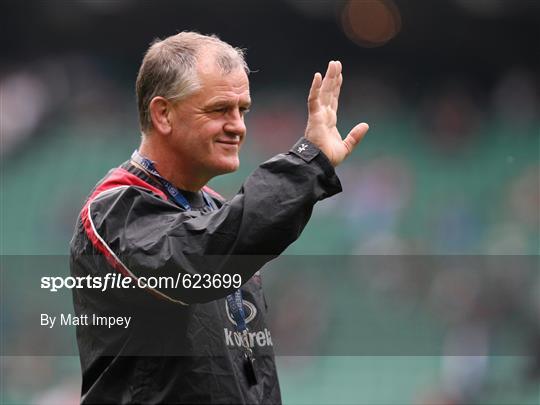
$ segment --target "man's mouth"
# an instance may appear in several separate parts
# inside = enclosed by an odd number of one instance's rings
[[[234,138],[230,139],[220,139],[216,141],[218,143],[228,145],[237,146],[240,144],[240,140],[239,138],[237,139]]]

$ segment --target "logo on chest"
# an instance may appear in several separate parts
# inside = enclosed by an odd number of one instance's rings
[[[224,328],[225,344],[232,347],[239,347],[248,345],[252,348],[256,346],[262,347],[267,346],[273,346],[270,331],[266,328],[261,331],[248,331],[247,333],[243,334],[234,330],[235,329]],[[246,325],[247,325],[257,317],[257,309],[255,305],[249,301],[242,299]],[[230,310],[226,300],[225,303],[225,308],[228,319],[232,324],[236,326],[236,322],[233,315]]]
[[[257,309],[254,304],[244,299],[242,299],[245,318],[246,325],[250,323],[256,317],[257,313]],[[227,316],[229,320],[232,324],[236,326],[237,325],[233,315],[230,310],[227,302],[225,299],[225,308]]]

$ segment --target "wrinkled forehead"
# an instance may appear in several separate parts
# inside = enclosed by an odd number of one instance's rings
[[[196,68],[197,84],[197,90],[184,102],[193,103],[200,105],[206,105],[211,104],[217,101],[246,105],[251,104],[250,92],[248,75],[243,68],[242,64],[233,67],[233,69],[227,72],[221,67],[216,59],[214,54],[208,52],[198,55]]]
[[[222,68],[215,63],[201,63],[197,72],[199,81],[200,89],[206,92],[231,92],[240,95],[249,96],[249,79],[243,67],[239,66],[228,72],[224,72]]]
[[[249,93],[249,81],[247,75],[243,69],[236,69],[228,73],[223,73],[220,69],[216,69],[205,72],[199,72],[199,83],[201,89],[219,88],[224,90],[228,89],[240,92],[245,92]]]
[[[234,69],[238,68],[245,68],[245,62],[242,56],[238,52],[237,50],[229,46],[224,46],[222,47],[210,45],[199,49],[198,48],[196,57],[198,70],[206,72],[213,70],[215,68],[222,69],[224,73],[228,73]]]

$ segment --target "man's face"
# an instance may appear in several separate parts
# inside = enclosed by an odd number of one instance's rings
[[[172,129],[171,144],[180,160],[180,166],[198,176],[212,177],[237,170],[239,166],[239,149],[244,140],[246,133],[246,128],[244,122],[244,116],[251,104],[247,74],[240,68],[234,70],[228,74],[223,74],[219,68],[212,62],[206,63],[202,61],[199,66],[199,79],[201,88],[192,95],[176,104],[172,113]]]

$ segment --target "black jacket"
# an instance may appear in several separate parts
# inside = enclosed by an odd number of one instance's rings
[[[208,189],[214,208],[205,207],[199,193],[184,193],[193,208],[186,210],[177,205],[157,180],[132,162],[127,162],[110,172],[95,188],[82,209],[71,245],[71,272],[73,276],[104,276],[108,273],[121,274],[135,281],[141,277],[158,276],[177,277],[178,273],[193,275],[240,274],[244,283],[241,288],[249,331],[249,344],[253,347],[258,383],[250,386],[245,374],[243,354],[225,298],[234,288],[190,288],[186,286],[146,288],[73,289],[75,315],[102,316],[131,316],[130,327],[85,325],[76,327],[83,377],[81,403],[238,403],[247,404],[280,403],[281,399],[274,359],[272,336],[266,324],[266,304],[258,271],[265,263],[278,255],[298,237],[309,219],[315,202],[341,191],[340,183],[325,155],[307,140],[302,139],[286,154],[279,155],[264,163],[247,178],[239,193],[227,202]]]

